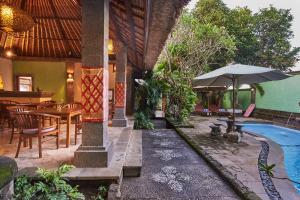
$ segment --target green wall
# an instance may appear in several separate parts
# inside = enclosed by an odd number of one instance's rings
[[[263,88],[265,92],[265,93],[262,97],[257,91],[256,98],[256,104],[257,108],[261,108],[275,110],[290,112],[295,112],[300,113],[300,107],[298,104],[300,101],[300,75],[296,75],[292,77],[284,80],[271,82],[262,83]]]
[[[54,93],[53,99],[59,102],[64,101],[65,103],[66,97],[66,66],[65,62],[51,62],[31,61],[13,61],[13,75],[20,74],[29,74],[33,76],[33,82],[35,91],[37,87],[44,91],[48,91]]]
[[[251,91],[249,90],[242,90],[238,92],[238,108],[244,110],[246,110],[249,105],[251,102]],[[222,104],[224,108],[228,109],[231,108],[232,108],[232,91],[226,91],[224,95]]]

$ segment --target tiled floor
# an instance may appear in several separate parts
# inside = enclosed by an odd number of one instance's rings
[[[71,126],[71,140],[70,147],[66,148],[65,142],[66,135],[65,131],[67,126],[63,125],[61,127],[60,145],[60,149],[56,149],[56,137],[46,137],[42,144],[42,148],[43,158],[39,158],[38,156],[37,137],[33,141],[33,148],[25,147],[22,146],[19,155],[19,157],[15,159],[18,165],[18,168],[21,169],[27,167],[32,167],[55,168],[64,163],[72,164],[74,153],[81,143],[81,135],[78,136],[78,142],[75,146],[75,138],[74,125]],[[9,144],[9,140],[11,133],[11,129],[5,128],[0,130],[0,155],[2,155],[14,158],[16,152],[19,134],[15,134],[12,144]],[[109,140],[116,141],[121,132],[121,129],[112,127],[109,127]]]
[[[42,145],[43,158],[38,158],[38,153],[37,138],[33,138],[33,148],[25,147],[22,146],[19,155],[19,157],[15,159],[18,165],[19,169],[27,167],[37,167],[54,168],[58,167],[61,163],[72,163],[73,155],[74,157],[74,152],[78,147],[81,142],[81,135],[79,135],[78,140],[78,144],[74,145],[75,136],[74,135],[74,125],[71,126],[71,143],[69,148],[66,148],[65,141],[66,134],[65,132],[66,128],[63,124],[61,128],[61,133],[60,148],[56,149],[56,137],[48,137],[44,138]],[[11,133],[11,129],[7,128],[3,128],[5,129],[0,130],[0,155],[2,155],[14,158],[16,152],[19,134],[15,134],[12,144],[9,144],[9,140]]]

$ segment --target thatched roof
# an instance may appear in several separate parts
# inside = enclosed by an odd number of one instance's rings
[[[18,58],[30,57],[62,59],[80,59],[81,55],[81,0],[0,0],[1,3],[7,3],[18,7],[24,10],[34,18],[36,25],[29,31],[16,34],[10,34],[0,31],[0,51],[3,57],[3,52],[8,49],[12,49]],[[152,68],[156,61],[159,54],[170,31],[173,26],[181,8],[188,3],[189,0],[110,0],[110,38],[120,40],[129,47],[128,58],[130,63],[138,69]]]

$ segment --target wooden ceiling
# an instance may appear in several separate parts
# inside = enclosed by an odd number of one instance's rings
[[[11,50],[16,54],[16,58],[21,59],[26,57],[35,58],[68,59],[80,59],[81,55],[81,0],[0,0],[1,3],[6,3],[20,8],[24,10],[34,18],[36,25],[30,30],[26,32],[12,34],[0,31],[0,51],[3,57],[6,50]],[[190,0],[110,0],[110,38],[121,41],[129,47],[128,56],[129,62],[134,66],[142,70],[153,67],[166,39],[174,24],[180,10]]]

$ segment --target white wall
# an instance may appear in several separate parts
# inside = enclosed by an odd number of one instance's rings
[[[3,79],[4,85],[4,90],[9,91],[13,91],[13,72],[12,61],[9,59],[4,58],[0,58],[0,73]]]

